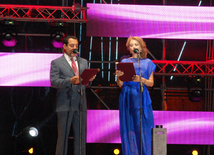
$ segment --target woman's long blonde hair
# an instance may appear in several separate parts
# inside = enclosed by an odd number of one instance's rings
[[[140,52],[140,57],[143,58],[147,58],[147,52],[146,43],[143,41],[144,40],[139,37],[135,36],[131,36],[127,39],[126,46],[129,51],[130,49],[129,48],[130,42],[131,40],[135,40],[138,41],[142,49],[142,52]]]

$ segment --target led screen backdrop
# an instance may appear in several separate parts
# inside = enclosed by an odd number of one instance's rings
[[[143,38],[150,38],[173,39],[214,39],[214,7],[182,6],[171,6],[149,5],[135,5],[99,4],[87,3],[87,7],[90,7],[87,11],[87,36],[108,37],[120,37],[139,36]]]
[[[51,61],[63,55],[61,54],[51,54],[39,53],[41,54],[33,53],[7,53],[1,52],[0,55],[0,72],[1,70],[0,77],[0,86],[32,86],[45,87],[49,87],[50,85],[50,67]]]
[[[62,54],[28,53],[12,53],[0,52],[0,68],[1,72],[0,77],[0,86],[21,86],[50,87],[50,64],[52,60],[62,56]],[[171,111],[154,111],[154,117],[156,125],[163,125],[164,128],[167,128],[167,144],[195,144],[214,145],[214,112],[193,112]],[[87,143],[120,143],[119,122],[119,114],[118,110],[88,110],[87,121]]]
[[[172,111],[154,111],[154,117],[156,125],[163,125],[163,128],[167,128],[167,144],[186,144],[207,145],[214,145],[214,112],[206,112]],[[120,135],[119,122],[119,110],[88,110],[87,117],[87,143],[121,143]]]

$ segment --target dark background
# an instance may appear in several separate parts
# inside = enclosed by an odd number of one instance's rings
[[[0,155],[10,155],[19,153],[20,154],[24,154],[22,147],[27,145],[30,141],[22,141],[18,138],[14,138],[14,136],[20,133],[24,127],[31,125],[38,127],[40,132],[35,146],[35,154],[53,155],[55,151],[56,140],[57,136],[55,106],[55,96],[56,90],[48,87],[0,87]],[[195,61],[206,61],[207,40],[170,40],[166,40],[166,60],[176,60],[178,57],[184,41],[187,41],[187,44],[180,60]],[[47,36],[16,36],[17,43],[15,47],[5,47],[1,42],[0,47],[0,51],[5,52],[17,52],[40,53],[58,53],[62,51],[53,47],[51,43],[52,38]],[[118,109],[118,101],[120,89],[116,87],[113,73],[115,68],[110,69],[111,77],[110,81],[107,80],[107,75],[108,69],[106,64],[104,70],[105,76],[103,79],[99,73],[92,86],[113,86],[110,88],[105,88],[93,89],[107,105],[111,109]],[[20,22],[17,28],[18,33],[50,34],[52,30],[50,23],[44,22]],[[198,149],[200,154],[207,155],[209,154],[209,147],[211,147],[211,155],[214,151],[213,146],[199,145],[167,145],[167,149],[168,155],[185,155],[190,149]],[[120,148],[120,144],[87,144],[87,155],[103,155],[112,154],[112,149],[117,147]],[[63,2],[60,0],[1,0],[1,4],[43,5],[56,6],[62,6]],[[154,88],[160,87],[162,81],[162,77],[155,76],[155,85],[150,90],[154,110],[162,110],[162,99],[160,90]],[[162,60],[163,40],[159,39],[145,39],[147,47],[157,60]],[[106,108],[88,87],[87,91],[88,109],[106,109]],[[86,36],[86,23],[83,24],[82,40],[80,43],[82,47],[82,51],[81,56],[87,59],[89,59],[90,37]],[[101,38],[97,37],[93,38],[92,61],[101,61]],[[120,4],[135,4],[158,5],[163,5],[163,0],[119,0]],[[175,77],[173,81],[169,81],[169,77],[166,77],[167,86],[172,87],[185,87],[188,85],[185,81],[186,77],[183,76],[179,77]],[[180,1],[174,0],[169,0],[164,3],[170,5],[197,6],[199,2],[198,0],[184,0]],[[125,46],[126,38],[119,38],[119,58],[129,53]],[[67,33],[71,35],[76,34],[79,38],[79,24],[69,23],[67,29]],[[104,52],[104,60],[108,62],[109,38],[103,38]],[[115,61],[116,38],[112,38],[112,56],[111,60]],[[212,6],[212,0],[202,0],[202,6]],[[184,108],[179,110],[190,110],[194,111],[194,105],[191,105],[189,109]],[[93,0],[87,1],[83,0],[84,6],[88,3],[93,3]],[[196,110],[200,111],[204,111],[204,106],[202,105]],[[72,5],[74,1],[68,1],[68,6]],[[101,65],[99,64],[92,64],[92,68]],[[69,153],[72,154],[72,147],[69,147]],[[70,146],[72,146],[72,138],[69,141]],[[112,2],[117,5],[118,1],[115,0]],[[173,110],[178,110],[175,105]],[[111,2],[106,0],[106,4]],[[96,3],[100,3],[100,1],[96,1]],[[150,59],[151,55],[147,55]],[[77,0],[76,3],[81,3]],[[176,92],[174,97],[177,97]]]

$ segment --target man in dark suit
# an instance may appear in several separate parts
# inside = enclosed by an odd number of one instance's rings
[[[51,62],[51,68],[50,75],[51,85],[53,88],[57,88],[57,95],[56,93],[57,103],[56,108],[57,116],[58,136],[56,150],[56,155],[66,155],[68,146],[68,139],[70,131],[71,124],[73,128],[74,142],[74,155],[85,155],[86,137],[86,114],[87,110],[85,90],[85,85],[82,86],[83,90],[82,96],[81,98],[80,92],[81,88],[79,84],[80,83],[79,78],[79,73],[81,74],[84,70],[84,69],[88,68],[88,64],[87,60],[79,57],[77,62],[77,54],[74,49],[78,49],[78,39],[74,36],[66,36],[63,41],[63,47],[65,52],[63,56],[56,59]],[[89,80],[93,81],[96,76],[95,76]],[[79,123],[81,119],[81,124]]]

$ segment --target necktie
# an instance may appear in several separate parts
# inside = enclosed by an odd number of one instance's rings
[[[73,59],[74,58],[71,58],[72,66],[72,68],[76,76],[79,76],[78,70],[75,62]]]

